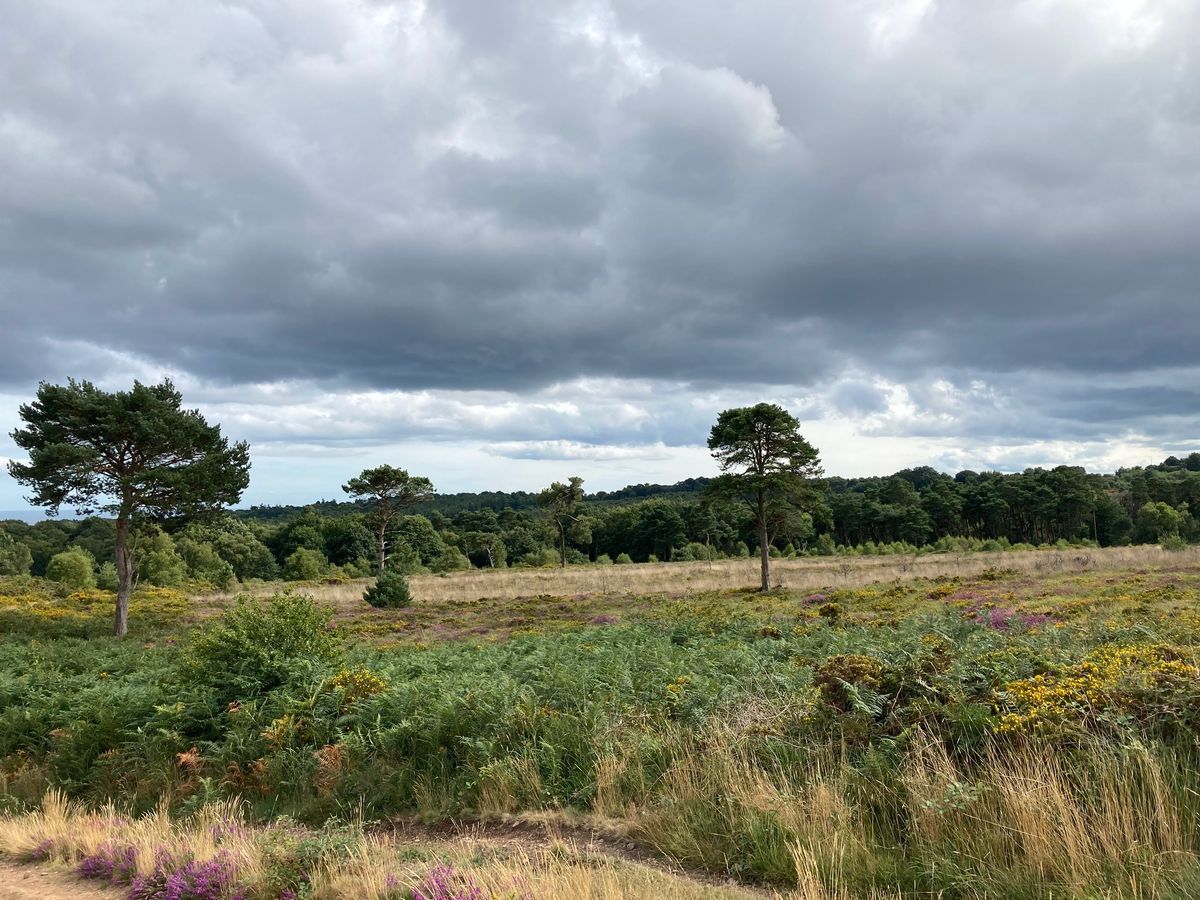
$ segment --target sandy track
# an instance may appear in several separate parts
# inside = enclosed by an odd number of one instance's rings
[[[0,900],[73,900],[77,898],[84,900],[121,900],[126,896],[123,892],[91,884],[79,879],[69,872],[44,866],[16,864],[0,860]]]

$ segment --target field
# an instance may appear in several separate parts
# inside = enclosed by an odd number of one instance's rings
[[[113,599],[100,590],[67,594],[36,578],[0,580],[0,855],[88,877],[114,897],[739,897],[1190,897],[1200,894],[1200,553],[1144,548],[776,561],[777,590],[754,594],[752,564],[743,561],[486,572],[414,578],[411,608],[374,611],[360,602],[362,584],[303,586],[316,603],[263,585],[256,600],[148,588],[134,597],[130,638],[105,637]]]

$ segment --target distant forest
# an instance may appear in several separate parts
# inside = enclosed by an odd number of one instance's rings
[[[1097,475],[1069,466],[1009,473],[963,471],[951,476],[923,466],[884,477],[822,479],[805,511],[788,514],[774,524],[771,555],[926,552],[1090,543],[1102,546],[1158,542],[1170,546],[1200,541],[1200,452],[1183,458],[1171,457],[1159,464]],[[366,576],[372,572],[373,546],[368,505],[323,500],[307,506],[260,506],[233,511],[215,522],[188,525],[168,533],[152,525],[139,531],[139,577],[146,583],[170,584],[192,579],[229,584],[234,580]],[[691,478],[672,485],[643,484],[588,495],[568,534],[570,563],[663,561],[747,556],[756,549],[754,520],[748,509],[707,496],[708,478]],[[539,509],[537,495],[526,491],[442,494],[400,516],[391,536],[395,563],[408,573],[513,565],[553,565],[557,560],[553,528]],[[72,550],[91,556],[103,582],[115,554],[113,522],[95,517],[80,521],[0,522],[0,574],[44,574],[54,556]]]

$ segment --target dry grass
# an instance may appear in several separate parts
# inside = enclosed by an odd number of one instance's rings
[[[443,867],[445,884],[476,885],[489,897],[519,896],[613,900],[654,897],[664,900],[736,900],[764,896],[765,892],[709,883],[554,840],[541,846],[509,846],[477,836],[403,844],[390,835],[371,834],[360,837],[345,853],[326,854],[312,874],[310,897],[314,900],[391,900],[425,884],[436,867]],[[18,860],[38,859],[39,864],[69,868],[107,848],[134,848],[139,872],[149,872],[157,855],[166,850],[176,858],[205,861],[221,857],[236,870],[239,884],[266,885],[270,862],[263,839],[268,829],[251,827],[241,816],[236,801],[208,806],[192,817],[173,821],[163,809],[142,818],[129,818],[111,807],[92,812],[52,791],[34,813],[0,816],[0,857]]]
[[[596,595],[651,594],[686,596],[704,592],[747,588],[758,584],[759,572],[757,559],[736,559],[707,562],[688,562],[556,568],[486,569],[440,575],[413,576],[408,581],[418,604],[456,603],[488,599],[505,600],[541,596],[582,598]],[[1170,553],[1155,545],[1118,548],[929,554],[916,556],[818,557],[771,560],[772,585],[795,591],[860,587],[876,582],[941,576],[974,577],[989,569],[1008,569],[1024,575],[1147,567],[1200,565],[1200,547]],[[304,585],[305,592],[340,607],[350,604],[358,607],[369,579],[333,585]],[[215,594],[206,599],[218,606],[226,604],[234,594]],[[257,586],[251,593],[268,594],[278,589],[278,584]]]

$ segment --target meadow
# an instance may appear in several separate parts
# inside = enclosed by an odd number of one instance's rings
[[[113,596],[100,590],[70,592],[30,577],[0,580],[0,855],[61,868],[130,897],[736,897],[1190,897],[1200,895],[1200,552],[1151,548],[777,561],[778,589],[758,595],[735,561],[413,577],[411,607],[377,611],[362,604],[360,584],[260,585],[251,597],[148,588],[134,596],[129,638],[108,638]]]

